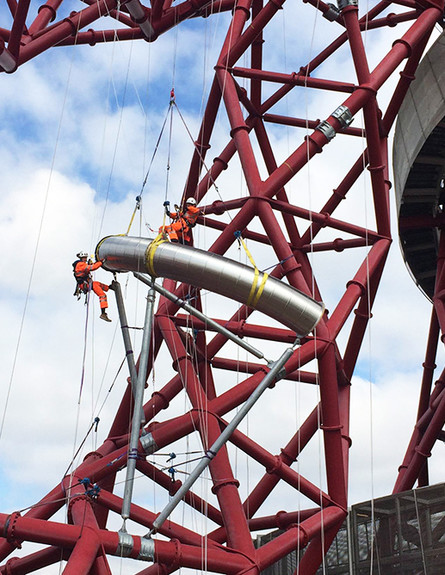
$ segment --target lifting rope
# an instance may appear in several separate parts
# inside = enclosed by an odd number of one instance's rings
[[[170,99],[169,104],[155,147],[139,193],[136,197],[136,203],[126,232],[124,235],[128,236],[137,211],[141,208],[142,196],[144,190],[155,158],[158,151],[165,128],[170,115],[170,130],[168,159],[167,170],[167,175],[170,168],[171,131],[172,129],[172,119],[173,105],[175,105],[175,100],[174,91],[172,88],[170,95]],[[167,180],[165,197],[167,197],[168,177]]]

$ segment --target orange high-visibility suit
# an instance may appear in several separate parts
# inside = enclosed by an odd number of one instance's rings
[[[74,275],[78,284],[79,289],[84,293],[87,293],[91,288],[99,298],[100,306],[101,310],[105,310],[108,306],[107,297],[105,292],[108,292],[109,286],[100,282],[92,280],[91,272],[92,272],[99,268],[103,265],[101,261],[99,261],[93,264],[86,261],[86,257],[73,263]]]
[[[200,209],[194,205],[186,204],[186,208],[184,212],[179,211],[169,213],[169,216],[174,220],[169,226],[162,226],[159,230],[160,233],[166,233],[172,242],[177,242],[189,245],[191,242],[191,228],[195,226],[197,220],[200,213]]]

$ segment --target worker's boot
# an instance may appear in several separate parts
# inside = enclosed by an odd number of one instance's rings
[[[100,316],[100,320],[101,319],[105,321],[110,322],[112,321],[108,316],[106,312],[106,310],[103,310]]]

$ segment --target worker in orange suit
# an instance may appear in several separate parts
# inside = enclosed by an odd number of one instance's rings
[[[106,293],[109,290],[110,286],[97,281],[93,281],[91,273],[103,265],[103,260],[92,263],[91,261],[87,261],[89,253],[82,251],[76,254],[78,259],[73,264],[73,271],[77,284],[75,295],[80,297],[80,293],[87,293],[92,289],[99,298],[101,312],[100,319],[108,322],[112,321],[107,314],[108,303]]]
[[[170,212],[169,208],[170,204],[167,200],[164,202],[165,214],[173,220],[171,224],[167,226],[161,226],[159,232],[167,234],[171,242],[180,243],[190,245],[192,240],[191,234],[191,230],[196,224],[200,211],[196,204],[196,200],[192,197],[186,199],[184,210],[180,210],[178,206],[174,207],[178,210],[175,212]]]

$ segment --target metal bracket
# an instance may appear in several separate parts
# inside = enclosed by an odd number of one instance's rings
[[[333,4],[329,3],[327,4],[329,8],[329,9],[323,13],[323,17],[332,22],[338,20],[340,13],[339,9]]]
[[[348,107],[344,105],[340,105],[332,114],[332,116],[338,120],[341,124],[343,128],[347,127],[352,123],[353,119],[353,117]]]
[[[348,6],[358,6],[358,0],[337,0],[337,2],[338,8],[340,12],[345,8]]]
[[[336,133],[333,127],[326,120],[322,122],[316,127],[316,130],[318,130],[322,132],[328,140],[329,141],[330,141],[335,137]]]
[[[153,437],[153,436],[150,432],[140,436],[139,440],[144,450],[147,455],[154,453],[158,448],[158,447]]]
[[[155,545],[153,539],[150,537],[141,537],[141,545],[140,552],[138,556],[138,560],[150,561],[154,561],[155,551]]]
[[[133,538],[129,533],[122,531],[118,531],[119,539],[119,543],[116,551],[116,555],[122,557],[129,557],[133,549],[134,543]]]

